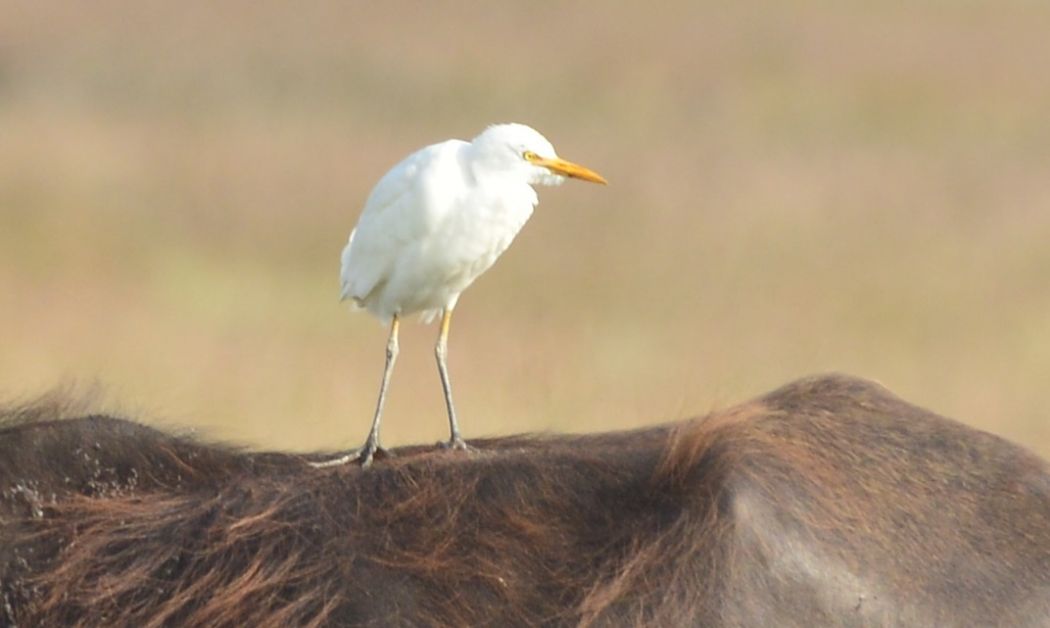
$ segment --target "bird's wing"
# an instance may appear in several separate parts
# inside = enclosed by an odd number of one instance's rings
[[[451,140],[423,148],[407,157],[383,176],[369,195],[356,227],[351,234],[341,257],[342,298],[364,301],[374,289],[388,279],[398,259],[408,248],[424,239],[449,203],[447,196],[449,181],[461,175],[458,162],[458,152],[467,143],[457,140]]]

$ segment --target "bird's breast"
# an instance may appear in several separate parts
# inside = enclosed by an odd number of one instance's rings
[[[446,214],[442,220],[436,237],[429,240],[427,249],[424,253],[428,260],[425,265],[443,276],[437,280],[447,283],[450,290],[462,291],[479,275],[489,268],[510,245],[532,214],[533,205],[528,198],[503,198],[480,195],[460,199]]]

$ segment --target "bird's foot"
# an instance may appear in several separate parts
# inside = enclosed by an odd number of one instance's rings
[[[356,462],[363,468],[369,467],[375,458],[384,458],[392,456],[387,450],[379,446],[377,442],[370,439],[363,447],[336,458],[330,460],[318,462],[310,462],[309,464],[315,468],[326,468]]]
[[[440,446],[442,449],[464,451],[468,452],[472,451],[476,451],[476,448],[467,444],[459,435],[455,435],[448,441],[441,443]]]

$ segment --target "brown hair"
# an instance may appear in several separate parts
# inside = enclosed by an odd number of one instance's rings
[[[9,422],[0,432],[0,618],[4,625],[248,626],[413,625],[655,625],[1026,625],[1046,622],[1050,614],[1050,477],[1045,463],[1015,445],[904,403],[877,385],[839,375],[798,381],[755,401],[696,420],[631,432],[558,437],[524,436],[473,442],[475,454],[407,448],[365,470],[352,465],[318,471],[293,454],[244,452],[176,437],[128,421],[100,416],[52,422],[39,416]]]

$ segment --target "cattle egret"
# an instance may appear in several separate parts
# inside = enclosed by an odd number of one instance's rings
[[[382,177],[369,196],[341,257],[342,296],[390,325],[385,365],[371,428],[364,446],[356,451],[317,466],[328,466],[356,460],[367,467],[378,450],[380,421],[390,379],[398,353],[398,329],[401,316],[418,312],[427,323],[442,315],[435,351],[450,426],[449,448],[466,449],[466,445],[460,436],[446,363],[447,341],[452,314],[461,293],[505,251],[532,213],[539,199],[533,185],[557,186],[568,177],[604,184],[605,179],[590,169],[557,157],[552,144],[534,129],[521,124],[499,124],[488,127],[470,143],[455,139],[431,145],[408,156]]]

